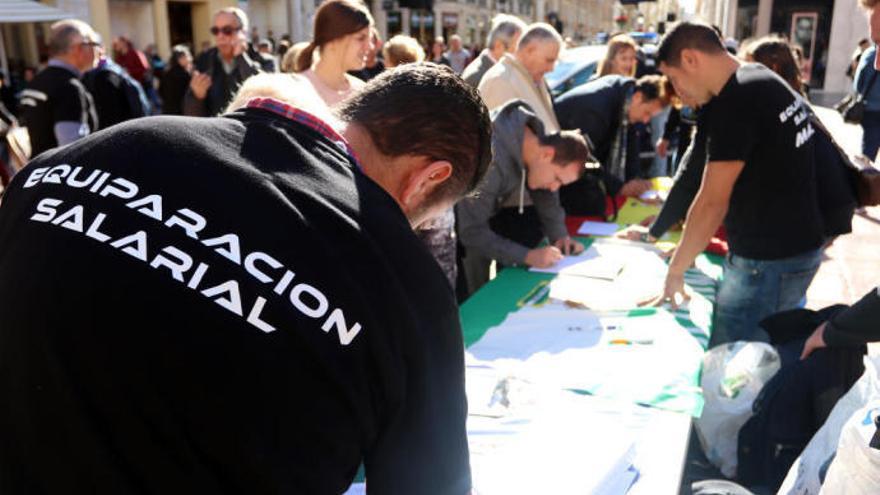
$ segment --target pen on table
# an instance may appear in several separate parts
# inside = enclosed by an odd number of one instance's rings
[[[609,341],[609,344],[614,345],[632,345],[636,344],[643,345],[648,345],[653,344],[653,340],[641,340],[619,339],[613,339]]]

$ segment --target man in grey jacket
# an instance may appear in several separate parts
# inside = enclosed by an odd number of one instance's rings
[[[551,266],[560,260],[564,254],[575,254],[583,251],[583,246],[568,236],[564,220],[565,214],[560,204],[557,191],[563,185],[579,179],[590,153],[585,140],[577,131],[562,131],[558,133],[546,134],[542,123],[529,106],[521,100],[513,100],[492,113],[493,134],[492,141],[494,157],[484,179],[473,195],[461,201],[456,207],[459,239],[466,250],[463,260],[469,291],[474,292],[488,280],[489,268],[492,258],[507,266],[523,265],[544,268]],[[541,233],[549,239],[550,245],[538,248],[541,238],[511,238],[510,233],[506,236],[490,223],[503,214],[513,215],[513,222],[521,224],[531,222],[530,217],[524,214],[523,200],[526,188],[531,196]],[[518,207],[512,212],[503,212],[501,204],[512,196],[519,198]]]

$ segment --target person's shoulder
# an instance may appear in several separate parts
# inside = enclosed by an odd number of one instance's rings
[[[193,64],[198,70],[203,71],[209,66],[213,64],[214,59],[216,59],[217,55],[217,49],[215,46],[204,51],[198,55],[196,57]]]
[[[347,73],[346,72],[345,76],[349,83],[352,90],[357,91],[363,89],[367,83],[363,80],[357,77]]]

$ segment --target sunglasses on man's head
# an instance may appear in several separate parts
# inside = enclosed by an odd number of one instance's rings
[[[228,26],[219,27],[215,26],[211,27],[210,31],[212,35],[216,36],[221,33],[227,36],[231,36],[242,29],[239,27],[235,27],[226,25]]]

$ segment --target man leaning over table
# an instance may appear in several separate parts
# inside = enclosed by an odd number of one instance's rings
[[[490,263],[493,258],[504,265],[526,265],[532,267],[546,268],[558,262],[564,254],[575,254],[583,251],[583,246],[568,236],[557,191],[563,185],[578,180],[590,155],[584,138],[577,131],[564,131],[547,134],[541,121],[529,105],[519,100],[514,100],[492,113],[494,159],[485,177],[474,194],[461,201],[456,207],[459,239],[465,248],[464,265],[469,291],[474,292],[488,280]],[[524,213],[523,202],[527,189],[533,200],[537,219]],[[511,198],[519,204],[514,212],[503,212],[502,205]],[[536,247],[545,235],[551,244],[544,247]]]
[[[744,63],[727,53],[722,42],[713,29],[706,24],[685,22],[675,27],[662,40],[657,53],[661,71],[669,77],[679,95],[702,104],[712,101],[707,118],[707,161],[701,187],[689,211],[686,230],[671,261],[661,302],[671,302],[674,307],[685,294],[683,275],[723,221],[728,234],[730,253],[724,265],[724,275],[716,297],[715,321],[711,345],[737,340],[767,340],[768,336],[758,326],[758,321],[771,314],[798,306],[819,267],[821,247],[824,241],[823,228],[816,195],[813,134],[805,101],[773,72],[761,65]]]
[[[462,495],[470,491],[462,335],[455,298],[439,267],[412,230],[475,188],[490,163],[490,115],[476,92],[448,69],[428,64],[407,64],[373,78],[363,90],[338,107],[338,127],[315,92],[283,74],[261,74],[245,81],[229,112],[218,118],[150,117],[123,123],[38,157],[14,179],[0,208],[0,493],[5,494],[265,494],[272,493],[325,494],[345,492],[363,463],[370,493]],[[438,105],[448,112],[432,113],[429,107]]]

